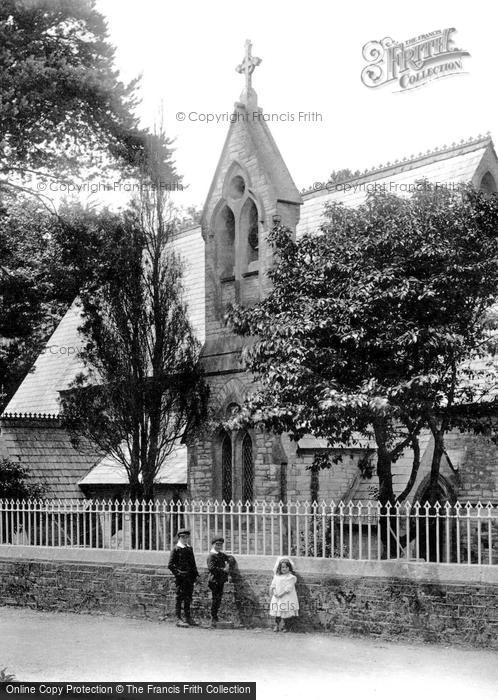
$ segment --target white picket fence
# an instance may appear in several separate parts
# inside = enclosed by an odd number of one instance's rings
[[[414,561],[467,564],[498,564],[498,508],[492,504],[398,504],[382,506],[379,502],[357,503],[325,503],[256,501],[252,503],[207,501],[174,501],[38,500],[26,501],[0,500],[0,545],[24,544],[30,546],[126,550],[130,549],[168,551],[173,546],[178,529],[188,527],[191,531],[191,540],[195,551],[209,551],[213,534],[221,534],[225,540],[225,550],[233,554],[280,555],[363,560],[402,558]]]

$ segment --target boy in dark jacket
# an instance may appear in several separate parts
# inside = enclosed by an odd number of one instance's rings
[[[207,560],[207,565],[209,573],[208,585],[212,593],[211,618],[211,626],[216,628],[218,620],[218,612],[221,604],[224,586],[228,578],[228,574],[230,566],[230,558],[221,550],[225,539],[220,536],[215,536],[212,540],[212,547]]]
[[[188,539],[190,535],[190,530],[183,529],[178,532],[178,542],[171,552],[168,567],[175,577],[176,585],[176,608],[177,626],[182,627],[195,626],[198,624],[191,618],[191,603],[193,595],[193,590],[195,581],[199,576],[192,547],[188,544]],[[181,618],[182,602],[184,610],[185,622]]]

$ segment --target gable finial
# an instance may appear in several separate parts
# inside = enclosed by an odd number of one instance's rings
[[[252,87],[252,74],[257,66],[262,62],[262,59],[258,57],[252,56],[252,42],[248,39],[245,43],[245,55],[243,61],[236,68],[237,72],[245,75],[245,89],[241,96],[241,101],[247,106],[250,102],[255,105],[257,102],[257,97],[255,92]]]

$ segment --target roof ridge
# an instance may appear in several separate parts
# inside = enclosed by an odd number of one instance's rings
[[[424,152],[420,152],[416,155],[412,154],[396,160],[368,168],[361,172],[356,170],[353,177],[338,180],[332,184],[337,185],[355,181],[371,175],[403,166],[420,161],[435,155],[439,156],[453,151],[463,147],[468,147],[476,145],[480,143],[492,143],[491,131],[487,131],[484,135],[479,133],[477,137],[471,137],[467,139],[462,139],[458,142],[454,142],[449,146],[446,144],[440,147],[437,146]],[[315,193],[323,190],[327,190],[327,185],[331,185],[331,181],[326,183],[316,183],[311,187],[302,189],[301,194],[306,194]]]
[[[5,412],[0,415],[0,420],[11,420],[26,419],[31,420],[35,419],[48,420],[59,420],[60,416],[61,415],[54,413],[28,412]]]

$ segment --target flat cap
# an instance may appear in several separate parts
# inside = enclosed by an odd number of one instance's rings
[[[215,535],[211,540],[211,544],[215,544],[216,542],[220,542],[224,543],[225,540],[224,540],[223,536],[219,535]]]
[[[190,530],[186,529],[182,529],[178,531],[177,534],[178,537],[184,535],[190,535]]]

